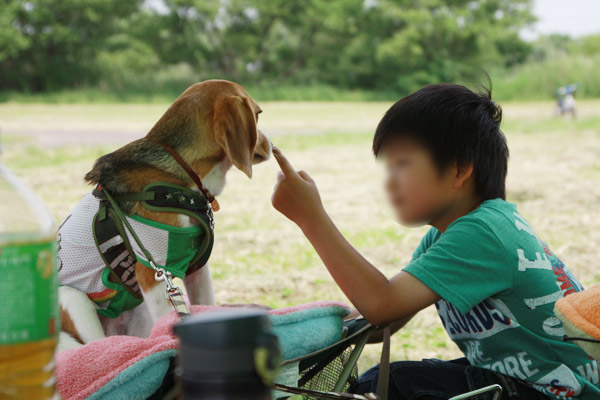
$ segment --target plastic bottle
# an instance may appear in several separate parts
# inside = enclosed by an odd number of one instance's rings
[[[51,216],[43,205],[28,188],[24,185],[6,168],[0,164],[0,400],[26,399],[31,400],[59,398],[56,395],[53,358],[60,326],[57,292],[56,250],[55,231]]]

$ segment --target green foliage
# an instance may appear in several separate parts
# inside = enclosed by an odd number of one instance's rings
[[[563,55],[537,62],[527,63],[509,72],[500,73],[494,84],[494,96],[503,100],[533,100],[554,98],[555,90],[561,86],[573,83],[577,83],[579,87],[574,96],[578,98],[600,98],[600,77],[597,72],[600,64],[600,54],[588,57]]]
[[[139,0],[0,0],[0,90],[43,92],[95,86],[118,94],[145,93],[183,85],[208,78],[218,77],[238,81],[245,85],[271,88],[296,86],[345,88],[349,90],[394,92],[403,94],[431,82],[460,80],[489,65],[513,66],[522,63],[531,49],[517,35],[519,29],[532,22],[531,0],[337,0],[333,2],[326,0],[232,0],[226,1],[172,0],[150,3]]]
[[[148,77],[160,65],[159,58],[151,47],[147,44],[139,40],[131,38],[123,34],[119,34],[111,37],[107,40],[107,48],[101,51],[97,55],[97,66],[102,73],[103,83],[116,91],[122,91],[128,87],[128,82],[134,81],[142,77]]]
[[[579,87],[575,96],[585,98],[595,98],[600,97],[600,76],[597,71],[600,64],[600,35],[593,35],[575,39],[562,35],[549,35],[541,37],[532,44],[532,52],[524,63],[508,70],[497,70],[493,76],[495,83],[495,96],[504,100],[514,100],[525,99],[532,100],[553,98],[556,88],[575,82]]]
[[[16,29],[12,28],[12,25],[17,21],[17,14],[20,8],[18,3],[7,0],[2,0],[0,3],[1,6],[0,11],[0,62],[4,63],[7,60],[18,56],[19,52],[22,51],[30,46],[30,41],[27,37],[20,35]]]
[[[47,0],[3,0],[5,6],[0,9],[0,19],[9,23],[0,24],[0,37],[6,38],[6,42],[15,44],[1,46],[0,55],[0,74],[3,78],[0,84],[2,88],[35,91],[51,90],[66,87],[76,87],[87,82],[93,82],[100,72],[96,63],[96,53],[105,43],[106,38],[118,30],[119,21],[131,15],[138,7],[139,1],[101,0],[63,0],[59,1]]]
[[[531,43],[521,40],[519,31],[532,22],[531,0],[385,0],[230,0],[226,1],[172,0],[149,2],[142,0],[0,0],[0,100],[59,102],[170,102],[191,84],[205,79],[220,78],[238,81],[260,100],[392,101],[431,82],[451,82],[472,84],[479,79],[481,70],[490,71],[494,84],[494,97],[499,100],[528,99],[550,99],[558,86],[578,82],[577,97],[600,97],[600,78],[596,67],[600,61],[600,34],[576,39],[561,35],[546,35]]]

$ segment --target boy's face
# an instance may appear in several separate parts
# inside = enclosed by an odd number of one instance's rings
[[[396,138],[388,141],[382,150],[382,154],[387,173],[385,186],[391,203],[396,212],[398,219],[403,225],[412,226],[418,226],[430,223],[439,215],[443,213],[452,200],[455,193],[454,187],[453,168],[447,168],[441,175],[435,164],[429,151],[413,139],[407,138]]]

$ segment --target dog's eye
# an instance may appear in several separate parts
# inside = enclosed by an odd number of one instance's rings
[[[254,159],[260,161],[264,161],[264,157],[260,154],[256,153],[254,155]]]

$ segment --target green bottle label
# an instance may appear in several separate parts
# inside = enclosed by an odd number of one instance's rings
[[[58,286],[56,266],[56,244],[55,240],[49,240],[33,243],[9,244],[0,248],[0,344],[15,344],[51,338],[56,336],[60,328],[60,323],[57,290]]]

